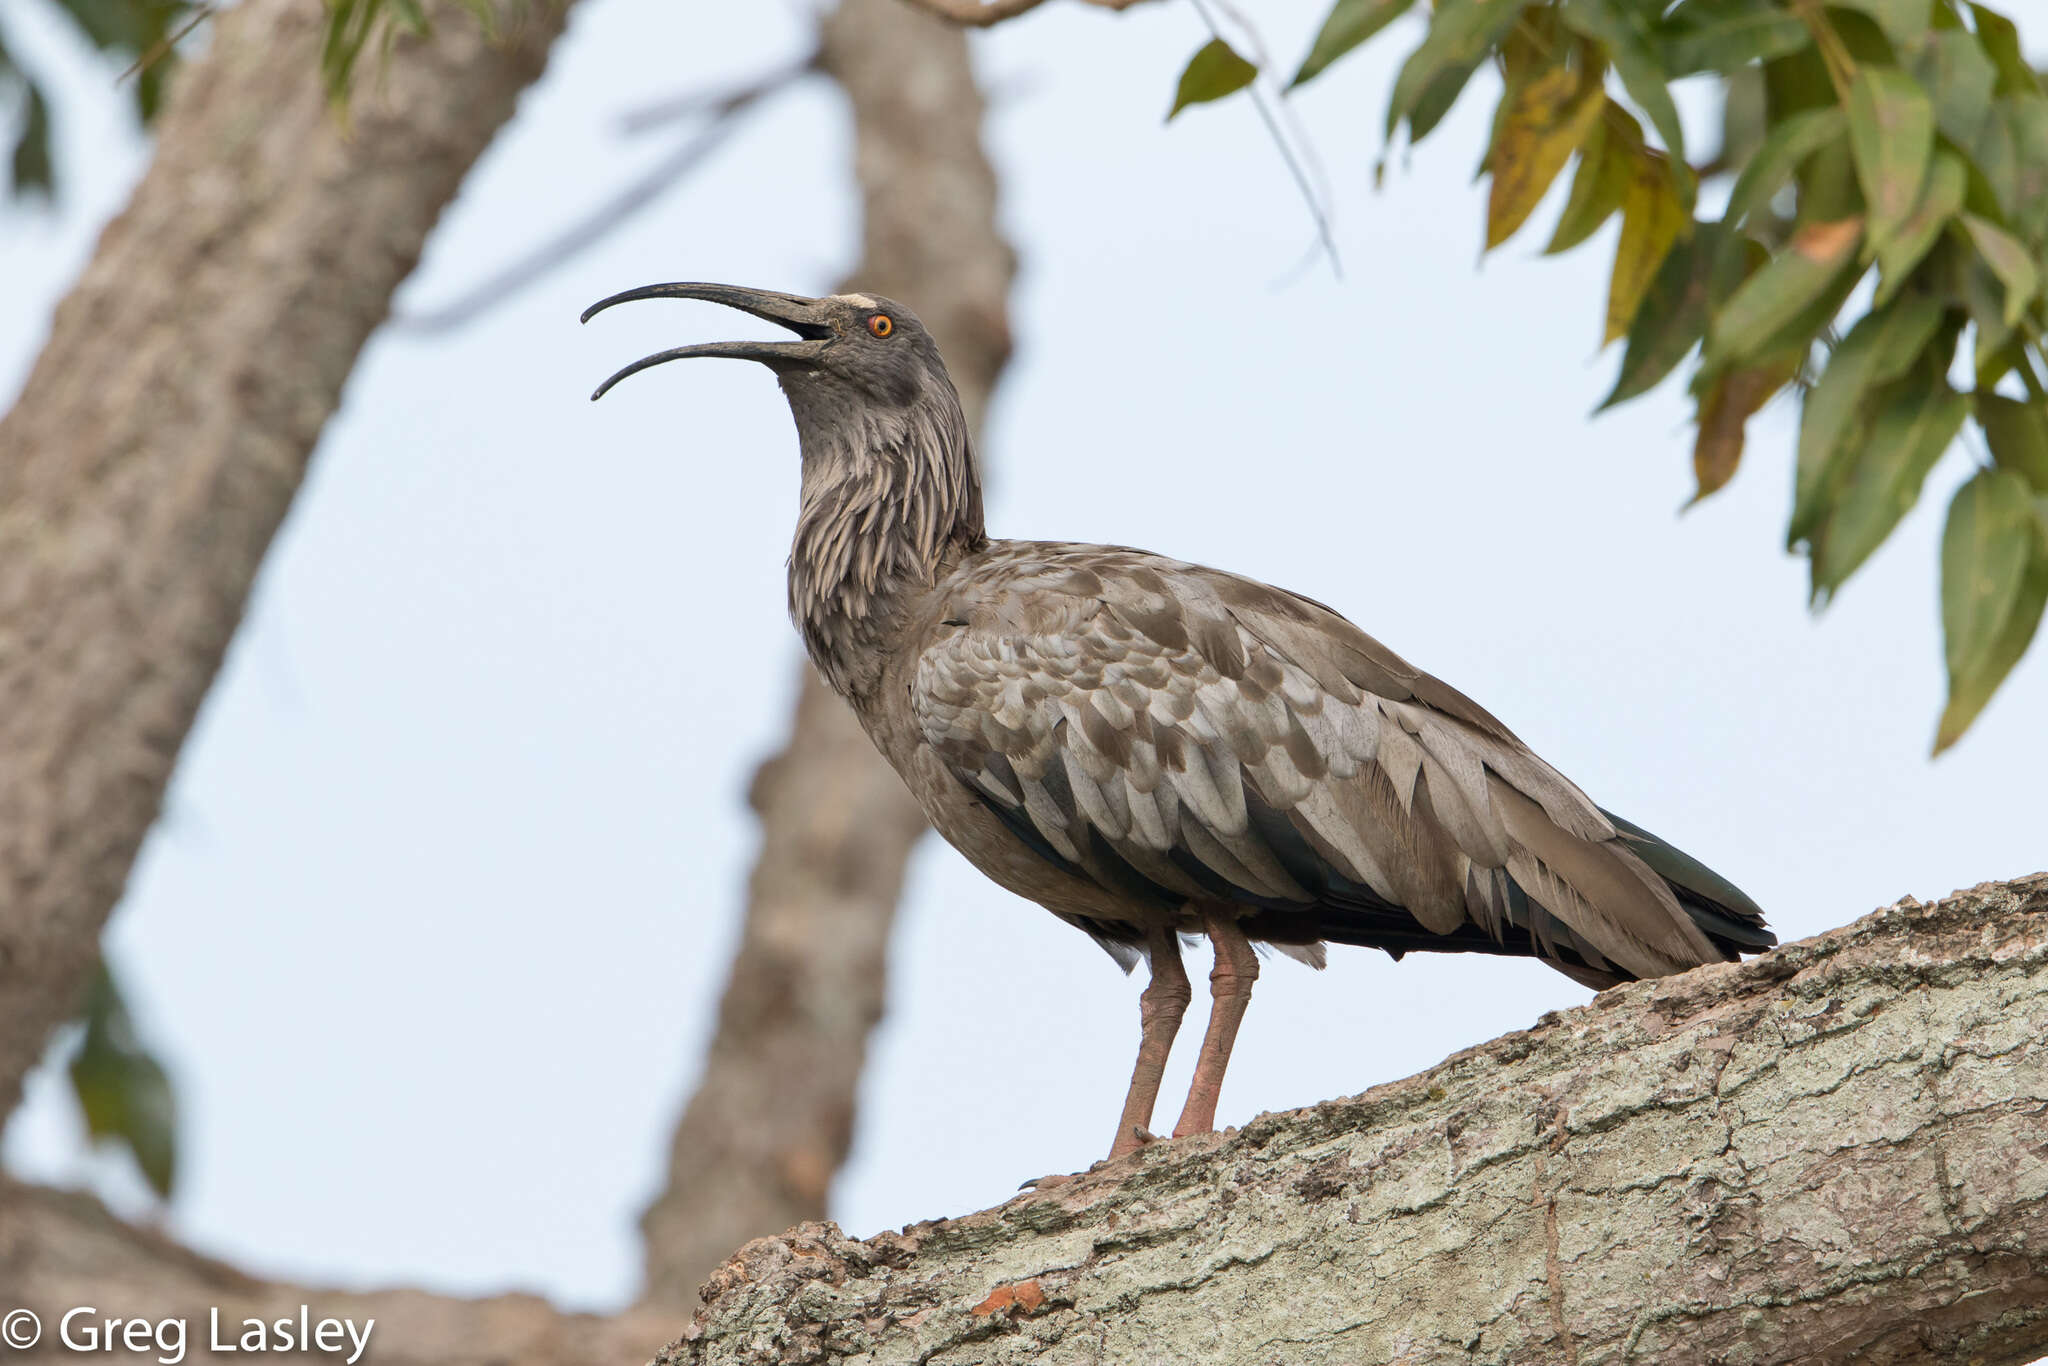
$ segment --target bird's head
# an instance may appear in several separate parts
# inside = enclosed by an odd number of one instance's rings
[[[875,604],[903,581],[931,583],[952,548],[984,545],[981,490],[967,420],[932,336],[910,310],[885,298],[857,293],[815,298],[721,284],[667,283],[630,290],[604,299],[584,312],[584,320],[615,304],[654,297],[699,300],[732,307],[787,328],[795,339],[698,343],[661,351],[623,368],[596,389],[595,400],[629,375],[671,360],[706,357],[757,361],[775,371],[796,422],[803,458],[802,504],[791,559],[791,601],[814,655],[843,693],[866,677],[848,663],[847,650],[888,615]]]
[[[799,424],[808,436],[813,424],[865,419],[887,425],[890,415],[930,404],[958,405],[935,341],[914,313],[889,299],[859,293],[813,298],[778,292],[712,283],[665,283],[629,290],[599,301],[584,312],[583,321],[616,304],[652,298],[699,300],[734,308],[789,329],[796,339],[713,342],[680,346],[648,356],[612,374],[591,396],[595,401],[629,375],[669,361],[690,358],[726,358],[756,361],[776,372]]]

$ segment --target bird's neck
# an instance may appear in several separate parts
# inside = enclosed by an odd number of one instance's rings
[[[810,430],[799,415],[804,467],[801,507],[789,565],[789,607],[813,660],[835,692],[853,700],[878,686],[894,639],[951,560],[985,543],[980,485],[966,423],[956,402],[919,406],[869,420],[862,431],[835,426]]]

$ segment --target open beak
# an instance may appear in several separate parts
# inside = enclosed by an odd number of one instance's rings
[[[674,348],[645,357],[616,372],[591,394],[594,402],[627,376],[672,360],[701,357],[753,360],[777,368],[817,365],[834,334],[820,301],[790,294],[711,283],[663,283],[630,290],[600,300],[582,313],[582,322],[616,304],[649,298],[674,298],[712,302],[740,310],[789,329],[802,339],[793,341],[739,341],[696,344]]]

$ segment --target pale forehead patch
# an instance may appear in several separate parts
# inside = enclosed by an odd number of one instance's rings
[[[850,293],[835,297],[841,300],[862,308],[874,308],[878,306],[878,300],[872,296],[859,293]]]

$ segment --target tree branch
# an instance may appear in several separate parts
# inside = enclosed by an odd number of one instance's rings
[[[550,239],[496,270],[483,281],[464,290],[451,304],[393,318],[394,325],[423,334],[448,332],[467,325],[596,245],[680,183],[735,130],[741,117],[761,101],[788,88],[817,67],[814,59],[807,59],[719,95],[692,94],[628,116],[624,131],[633,134],[683,117],[702,116],[704,124],[647,172]]]
[[[295,1318],[302,1303],[313,1315],[377,1320],[363,1362],[381,1366],[501,1366],[508,1362],[546,1363],[550,1366],[617,1366],[641,1360],[676,1329],[676,1315],[641,1312],[609,1318],[560,1312],[533,1295],[508,1295],[476,1300],[406,1290],[340,1291],[256,1279],[153,1233],[122,1223],[90,1196],[23,1185],[0,1177],[0,1311],[23,1307],[41,1316],[41,1340],[33,1349],[9,1351],[9,1364],[76,1362],[80,1353],[63,1348],[58,1322],[68,1308],[93,1305],[106,1317],[184,1323],[187,1366],[247,1366],[247,1353],[211,1351],[209,1312],[217,1308],[231,1346],[244,1318]],[[157,1354],[139,1354],[121,1359],[152,1362]]]
[[[1044,0],[903,0],[908,4],[956,24],[974,27],[989,27],[1020,16],[1037,8]],[[1114,11],[1122,11],[1146,0],[1082,0],[1087,4]]]
[[[2048,1346],[2048,873],[1922,905],[1910,900],[1761,958],[1618,988],[1402,1081],[1210,1137],[1170,1142],[989,1211],[856,1242],[823,1223],[750,1244],[709,1280],[704,1311],[658,1363],[798,1362],[857,1355],[863,1362],[1310,1361],[1660,1362],[2029,1362]]]
[[[688,1311],[705,1276],[745,1240],[823,1215],[829,1187],[849,1148],[867,1037],[883,1010],[888,940],[907,859],[926,826],[921,811],[846,709],[805,664],[787,744],[758,771],[750,797],[762,826],[762,845],[749,883],[747,919],[702,1078],[673,1139],[668,1188],[643,1216],[646,1302]],[[855,167],[864,202],[864,254],[844,285],[901,298],[914,307],[944,347],[969,417],[976,427],[1009,352],[1006,304],[1015,258],[995,226],[996,180],[979,138],[983,109],[960,30],[890,0],[847,0],[823,26],[819,64],[844,88],[853,114]]]
[[[564,21],[564,3],[528,5],[494,42],[450,0],[430,40],[398,39],[385,62],[365,63],[347,127],[334,116],[317,76],[324,8],[307,0],[248,0],[219,14],[207,52],[184,69],[157,127],[157,152],[125,211],[105,229],[92,261],[55,316],[51,337],[0,432],[0,834],[0,1116],[9,1112],[51,1029],[77,1010],[103,927],[156,812],[178,751],[237,623],[253,579],[355,359],[446,203],[541,67]]]

